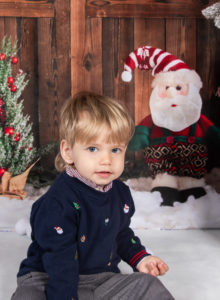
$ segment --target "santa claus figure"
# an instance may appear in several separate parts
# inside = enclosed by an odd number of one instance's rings
[[[220,130],[215,126],[205,116],[201,114],[202,100],[199,92],[202,86],[201,80],[199,76],[195,71],[190,69],[184,62],[173,55],[160,49],[149,46],[143,46],[128,55],[124,65],[124,70],[122,74],[122,80],[128,82],[132,79],[132,71],[136,68],[144,70],[152,70],[152,74],[154,78],[152,85],[152,91],[149,102],[151,114],[143,119],[137,127],[128,149],[132,151],[144,150],[144,156],[152,178],[152,192],[156,191],[160,192],[163,200],[161,205],[173,206],[174,201],[185,202],[190,194],[197,198],[206,194],[204,176],[206,172],[206,167],[208,156],[208,149],[209,145],[216,148],[216,150],[220,151]]]

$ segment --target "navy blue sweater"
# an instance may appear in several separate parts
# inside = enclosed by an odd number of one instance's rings
[[[21,264],[18,276],[34,271],[43,272],[47,272],[49,276],[49,280],[46,291],[48,300],[65,300],[78,299],[77,293],[78,279],[78,274],[92,274],[104,272],[119,272],[118,263],[122,259],[135,268],[138,263],[143,257],[148,255],[140,241],[129,227],[131,217],[134,213],[134,205],[129,188],[122,182],[115,180],[111,189],[106,192],[97,191],[83,183],[79,180],[71,177],[65,173],[61,173],[57,178],[46,194],[33,204],[31,215],[32,242],[28,250],[27,258]]]

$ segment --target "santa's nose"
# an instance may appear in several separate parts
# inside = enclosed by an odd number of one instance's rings
[[[166,91],[167,97],[170,98],[174,98],[175,97],[177,93],[176,88],[172,87],[168,87],[168,89]]]

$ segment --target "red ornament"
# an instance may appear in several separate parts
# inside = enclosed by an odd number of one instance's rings
[[[5,135],[11,136],[10,135],[14,134],[14,129],[11,127],[6,127],[4,130]]]
[[[11,85],[12,85],[14,81],[13,77],[8,77],[8,84]]]
[[[18,140],[18,137],[20,141],[20,133],[18,131],[15,135],[15,139],[16,137]]]
[[[31,151],[32,147],[28,147],[28,151]]]
[[[16,92],[17,88],[15,85],[11,85],[11,88],[10,88],[12,92]]]
[[[1,53],[0,56],[0,60],[5,60],[6,57],[4,53]]]
[[[12,57],[11,60],[13,64],[17,64],[18,62],[18,58],[16,57]]]
[[[0,168],[0,177],[5,173],[5,169],[1,167]]]
[[[14,141],[17,142],[20,140],[20,135],[16,135],[14,138]]]

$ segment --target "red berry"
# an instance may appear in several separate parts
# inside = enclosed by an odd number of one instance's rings
[[[14,138],[14,141],[18,142],[20,139],[20,135],[16,135]]]
[[[5,135],[10,135],[14,134],[14,129],[11,127],[6,127],[4,130]]]
[[[8,84],[11,85],[12,85],[14,81],[13,77],[8,77]]]
[[[16,92],[17,88],[15,85],[12,85],[11,87],[11,91],[14,92]]]
[[[5,173],[5,169],[1,167],[0,168],[0,177]]]
[[[0,56],[0,60],[5,60],[6,57],[4,53],[1,53]]]
[[[16,57],[12,57],[11,60],[13,64],[17,64],[18,60],[18,58]]]

